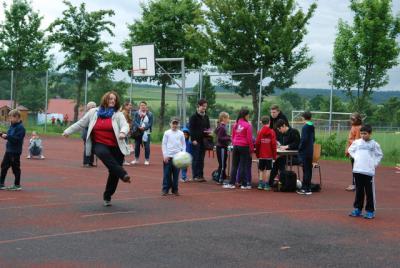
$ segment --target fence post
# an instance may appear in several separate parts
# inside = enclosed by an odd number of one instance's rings
[[[12,110],[14,106],[13,95],[13,86],[14,76],[14,72],[15,71],[11,70],[11,74],[10,87],[10,106]]]
[[[87,106],[87,102],[88,86],[88,71],[86,68],[85,73],[85,91],[84,100],[85,98],[84,102],[85,112],[87,111],[86,104]]]
[[[47,118],[48,102],[48,70],[46,70],[46,74],[45,87],[45,123],[44,130],[46,134],[47,132]]]

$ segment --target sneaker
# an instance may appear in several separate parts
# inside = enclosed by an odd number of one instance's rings
[[[111,201],[112,200],[104,200],[103,205],[105,207],[107,207],[112,206]]]
[[[266,191],[270,191],[271,189],[270,185],[267,183],[266,183],[264,187],[265,192]]]
[[[249,190],[253,188],[249,185],[247,186],[245,186],[241,185],[243,186],[239,187],[243,190]]]
[[[125,175],[121,180],[126,183],[131,183],[131,180],[129,179],[131,179],[129,175]]]
[[[363,215],[362,216],[362,211],[360,209],[356,208],[349,214],[349,216],[354,217],[362,217]]]
[[[355,185],[350,185],[344,190],[349,191],[355,191]]]
[[[4,184],[1,184],[0,186],[0,190],[6,190],[6,188]]]
[[[206,179],[203,177],[199,177],[198,179],[197,177],[197,182],[206,182]]]
[[[220,185],[224,184],[224,180],[222,179],[221,179],[216,183]]]
[[[130,166],[131,164],[130,163],[125,161],[123,164],[125,166]]]
[[[295,192],[298,194],[303,195],[307,194],[306,193],[306,190],[302,189]]]
[[[149,161],[147,160],[145,160],[144,165],[149,165]]]
[[[364,216],[365,219],[371,219],[375,218],[375,213],[372,211],[366,211],[365,215]]]
[[[168,192],[164,191],[162,191],[161,195],[163,196],[167,196],[168,194]]]
[[[180,196],[179,191],[175,192],[171,193],[176,196]]]
[[[305,195],[312,195],[312,194],[311,190],[306,190],[305,193]]]
[[[130,164],[134,165],[139,163],[139,161],[135,159],[136,160],[131,161]]]
[[[30,159],[31,159],[31,156],[29,155],[25,158]]]
[[[262,190],[264,189],[264,185],[263,181],[259,181],[257,189]]]
[[[230,184],[226,184],[222,186],[224,189],[235,189],[236,188],[235,185]]]
[[[188,181],[187,178],[182,178],[179,180],[183,183],[186,183]]]
[[[18,185],[19,186],[16,185],[12,185],[14,186],[7,187],[6,190],[13,191],[21,191],[22,189],[22,187]]]
[[[44,159],[46,158],[42,155],[41,154],[40,159],[44,160],[42,159]]]

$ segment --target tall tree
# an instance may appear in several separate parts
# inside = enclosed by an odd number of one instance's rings
[[[331,73],[332,83],[334,87],[345,90],[347,95],[350,99],[355,111],[363,112],[365,105],[369,99],[373,91],[378,89],[388,83],[388,79],[387,70],[398,64],[397,60],[400,50],[399,44],[395,41],[400,32],[400,16],[394,17],[391,10],[392,0],[351,0],[350,8],[354,13],[353,26],[339,19],[338,32],[334,45],[333,60],[331,67],[332,71]]]
[[[13,95],[14,105],[24,95],[23,88],[30,80],[25,78],[28,74],[33,76],[33,71],[43,71],[50,67],[50,59],[47,54],[50,47],[45,37],[45,32],[40,28],[43,17],[33,10],[30,3],[25,0],[13,0],[12,4],[8,7],[5,3],[3,4],[5,20],[0,23],[0,70],[14,70],[14,86]],[[29,103],[21,103],[30,107]]]
[[[204,24],[203,16],[200,3],[196,0],[152,0],[146,3],[141,5],[142,10],[142,18],[129,25],[129,39],[125,41],[124,45],[126,48],[129,56],[131,56],[131,49],[132,45],[151,43],[155,44],[155,56],[161,58],[171,58],[184,57],[186,68],[198,68],[203,63],[207,63],[207,50],[205,46],[204,37],[200,30]],[[160,74],[151,79],[158,82],[161,86],[161,101],[159,119],[159,130],[162,131],[164,123],[165,107],[165,87],[173,82],[168,75]],[[171,73],[180,72],[180,64],[162,63],[163,68]],[[156,66],[156,73],[161,73],[160,69]]]
[[[105,32],[114,37],[112,29],[115,25],[107,19],[115,14],[113,10],[100,10],[91,12],[87,12],[85,3],[81,3],[79,7],[73,6],[70,1],[63,0],[68,9],[63,11],[63,17],[55,20],[49,27],[51,33],[50,40],[61,45],[61,51],[66,52],[65,60],[58,68],[64,67],[77,72],[79,81],[76,93],[76,104],[74,108],[74,121],[78,119],[79,108],[81,101],[82,91],[86,76],[86,70],[91,72],[99,70],[101,64],[105,63],[105,58],[110,51],[108,51],[109,46],[109,42],[102,41],[101,34]]]
[[[203,77],[203,84],[202,89],[203,91],[202,98],[206,99],[208,103],[208,106],[207,106],[209,110],[213,110],[215,108],[216,100],[216,87],[212,85],[210,76],[206,76],[208,75],[206,73]],[[199,84],[196,84],[193,88],[193,92],[197,94],[194,95],[189,97],[189,102],[190,104],[192,109],[194,110],[196,109],[199,96]]]
[[[306,13],[298,8],[295,0],[203,0],[207,7],[207,16],[210,23],[207,30],[210,39],[211,61],[224,71],[241,72],[252,72],[263,69],[264,77],[269,77],[274,80],[263,89],[262,96],[272,94],[274,87],[281,88],[287,88],[294,84],[294,77],[301,71],[310,65],[313,60],[308,55],[308,49],[306,45],[302,45],[303,38],[307,32],[306,27],[316,8],[316,3],[312,4]],[[234,79],[240,82],[237,92],[242,96],[252,95],[252,103],[255,117],[253,124],[258,115],[258,90],[259,76],[246,75],[248,76],[234,76]]]

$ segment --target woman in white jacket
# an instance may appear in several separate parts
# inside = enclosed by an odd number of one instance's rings
[[[108,169],[109,173],[105,191],[103,195],[104,206],[111,206],[111,196],[115,193],[119,179],[130,184],[130,177],[123,168],[124,156],[130,154],[129,147],[125,139],[129,131],[129,126],[122,112],[119,112],[120,104],[120,99],[117,93],[113,91],[108,91],[102,98],[100,106],[92,109],[86,113],[84,117],[64,131],[63,136],[67,137],[73,133],[88,127],[88,131],[85,150],[87,155],[91,154],[93,145],[94,152],[100,159]]]

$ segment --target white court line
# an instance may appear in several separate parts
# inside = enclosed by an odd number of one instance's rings
[[[87,215],[83,215],[80,217],[85,218],[90,217],[101,216],[105,216],[119,214],[128,214],[136,212],[134,211],[121,211],[119,212],[115,212],[105,213],[89,214]]]
[[[24,241],[28,241],[39,240],[57,237],[65,237],[75,235],[88,234],[109,231],[127,230],[132,229],[158,226],[165,225],[170,225],[184,223],[197,222],[219,220],[251,216],[258,216],[272,214],[298,213],[313,212],[317,211],[321,212],[342,211],[347,211],[349,208],[337,208],[335,209],[310,209],[288,210],[269,211],[253,212],[237,214],[231,214],[227,215],[206,217],[192,218],[177,220],[165,221],[131,225],[125,226],[103,228],[69,232],[33,236],[7,240],[0,240],[0,245],[5,244],[9,244]],[[400,208],[379,208],[379,210],[399,210]]]
[[[0,211],[3,210],[19,209],[30,208],[36,208],[36,207],[40,208],[44,207],[61,206],[65,206],[78,204],[82,204],[99,203],[98,199],[93,201],[89,201],[67,202],[60,202],[50,203],[38,204],[21,206],[1,207],[0,206]],[[127,198],[113,199],[113,201],[121,201],[138,200],[155,199],[166,198],[159,195],[155,195],[157,196],[153,196],[137,197]],[[233,193],[231,194],[237,193],[241,193],[238,191],[215,191],[211,192],[197,193],[188,195],[181,195],[187,197],[211,194],[218,194]]]
[[[73,195],[81,196],[90,195],[96,195],[99,193],[73,193]]]
[[[14,200],[17,198],[2,198],[4,199],[0,199],[0,201]]]

